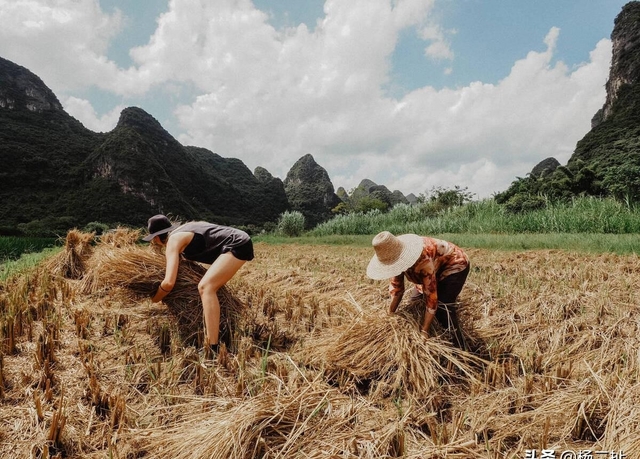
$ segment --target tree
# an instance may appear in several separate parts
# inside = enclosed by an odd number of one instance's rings
[[[474,193],[468,191],[468,187],[462,188],[456,184],[453,188],[449,189],[442,187],[433,187],[428,195],[431,202],[440,205],[444,208],[447,208],[455,206],[460,206],[473,200]]]

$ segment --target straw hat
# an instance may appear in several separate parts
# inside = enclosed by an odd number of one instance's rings
[[[423,237],[413,234],[407,234],[396,236],[387,231],[383,231],[375,236],[372,242],[375,252],[367,267],[367,275],[373,279],[383,279],[392,277],[400,274],[409,268],[418,260],[423,249]]]
[[[148,228],[149,234],[142,239],[147,242],[152,240],[156,236],[164,234],[169,232],[181,225],[179,224],[172,224],[170,220],[164,215],[159,214],[152,217],[148,219]]]

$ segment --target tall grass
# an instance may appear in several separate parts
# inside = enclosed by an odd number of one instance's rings
[[[8,237],[0,236],[0,283],[12,275],[16,274],[34,267],[41,261],[54,253],[57,239],[51,238],[17,237],[12,236]]]
[[[298,236],[304,232],[305,222],[305,217],[301,212],[297,211],[287,211],[280,215],[280,217],[277,226],[279,232],[284,235],[293,237]]]
[[[386,213],[375,211],[337,216],[333,219],[319,225],[310,232],[312,236],[374,234],[387,229],[395,234],[409,233],[424,234],[463,233],[477,234],[564,233],[627,234],[640,233],[640,210],[614,200],[584,197],[576,199],[569,203],[551,203],[544,209],[518,214],[508,213],[492,199],[472,202],[462,206],[451,208],[432,216],[428,215],[423,206],[398,205]]]
[[[18,259],[12,260],[0,260],[0,283],[15,275],[18,275],[31,270],[40,264],[44,260],[54,255],[61,250],[61,247],[47,247],[38,252],[31,252],[22,254]]]
[[[41,251],[45,248],[54,246],[56,242],[56,238],[21,237],[9,236],[0,236],[0,262],[4,260],[18,259],[23,253],[37,252]]]

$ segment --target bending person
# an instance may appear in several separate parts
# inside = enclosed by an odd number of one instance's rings
[[[217,352],[219,343],[220,305],[217,291],[230,280],[246,261],[251,261],[254,257],[252,241],[247,233],[238,229],[201,221],[188,222],[181,225],[172,223],[165,215],[159,214],[148,219],[148,235],[142,239],[165,247],[166,267],[165,276],[153,298],[153,302],[160,302],[175,286],[181,256],[190,260],[211,265],[198,284],[198,290],[202,301],[205,326],[205,334],[206,342],[213,352]]]
[[[386,230],[375,236],[372,242],[375,253],[367,267],[367,275],[373,279],[381,279],[390,278],[389,290],[392,298],[389,309],[390,314],[394,314],[405,292],[404,277],[416,285],[414,296],[422,298],[425,302],[425,313],[420,331],[426,336],[434,318],[444,327],[452,331],[456,345],[461,348],[465,347],[457,312],[457,298],[466,280],[470,265],[468,257],[464,251],[454,244],[443,240],[411,234],[395,236]]]

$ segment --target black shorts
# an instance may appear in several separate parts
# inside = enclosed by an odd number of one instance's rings
[[[458,297],[464,285],[470,270],[470,264],[463,271],[452,274],[439,280],[437,284],[437,294],[439,303],[441,303],[455,306]]]
[[[254,254],[253,245],[251,239],[245,243],[239,246],[232,248],[230,251],[237,259],[245,261],[250,261],[254,259]]]

